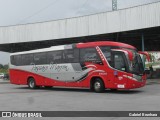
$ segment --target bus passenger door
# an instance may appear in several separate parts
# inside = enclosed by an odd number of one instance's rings
[[[123,88],[125,84],[127,81],[128,80],[124,77],[123,76],[126,72],[127,70],[128,72],[127,62],[124,52],[118,51],[113,51],[112,54],[112,59],[113,63],[112,67],[114,68],[113,75],[114,73],[114,86],[116,86],[118,88]]]

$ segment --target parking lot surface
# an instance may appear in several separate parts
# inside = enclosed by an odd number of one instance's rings
[[[97,93],[91,92],[87,89],[62,88],[58,88],[44,89],[44,88],[32,90],[25,86],[9,84],[0,84],[0,110],[3,111],[16,111],[14,110],[21,111],[55,111],[123,111],[145,111],[160,111],[160,84],[154,84],[146,85],[145,87],[133,90],[125,91],[118,91],[112,92],[114,91],[107,90],[103,93]]]
[[[54,87],[50,89],[44,89],[44,88],[32,90],[27,87],[27,86],[8,84],[0,84],[0,111],[160,111],[160,84],[158,84],[152,83],[154,84],[149,84],[142,88],[137,89],[133,90],[123,91],[114,91],[107,90],[103,93],[97,93],[91,92],[87,89],[64,88],[56,88]],[[93,117],[95,118],[83,118],[85,120],[131,120],[159,120],[159,118],[137,118],[139,117],[131,118],[114,118],[101,118],[97,118]],[[67,117],[69,118],[53,118],[51,119],[58,120],[81,120],[82,118],[71,118]],[[45,120],[50,120],[50,118],[27,118],[30,120],[40,120],[38,119]],[[11,118],[11,120],[16,120],[19,118]]]

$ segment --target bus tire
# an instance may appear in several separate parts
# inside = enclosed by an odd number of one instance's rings
[[[93,84],[93,88],[95,92],[99,93],[104,92],[105,89],[103,81],[99,78],[96,78]]]
[[[32,89],[36,89],[37,88],[36,83],[34,79],[35,78],[29,78],[28,83],[28,87]]]

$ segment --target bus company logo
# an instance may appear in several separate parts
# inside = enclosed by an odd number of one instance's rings
[[[33,118],[38,117],[42,117],[42,113],[36,112],[2,112],[2,117],[4,118],[8,118],[15,117],[13,118],[17,117],[21,118],[28,117],[35,117]]]
[[[66,65],[62,65],[54,64],[52,63],[46,66],[47,65],[35,65],[33,62],[31,71],[40,72],[44,72],[48,70],[48,69],[57,71],[58,72],[65,71],[69,71],[69,67]]]
[[[7,118],[13,117],[11,115],[11,112],[2,112],[2,117]]]

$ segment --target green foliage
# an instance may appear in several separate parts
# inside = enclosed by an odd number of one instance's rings
[[[9,65],[7,64],[2,67],[5,69],[9,69]]]
[[[9,70],[7,69],[0,69],[0,73],[9,73]]]
[[[3,69],[4,66],[1,64],[0,65],[0,69]]]
[[[9,65],[8,64],[4,65],[0,64],[0,73],[9,73]]]

